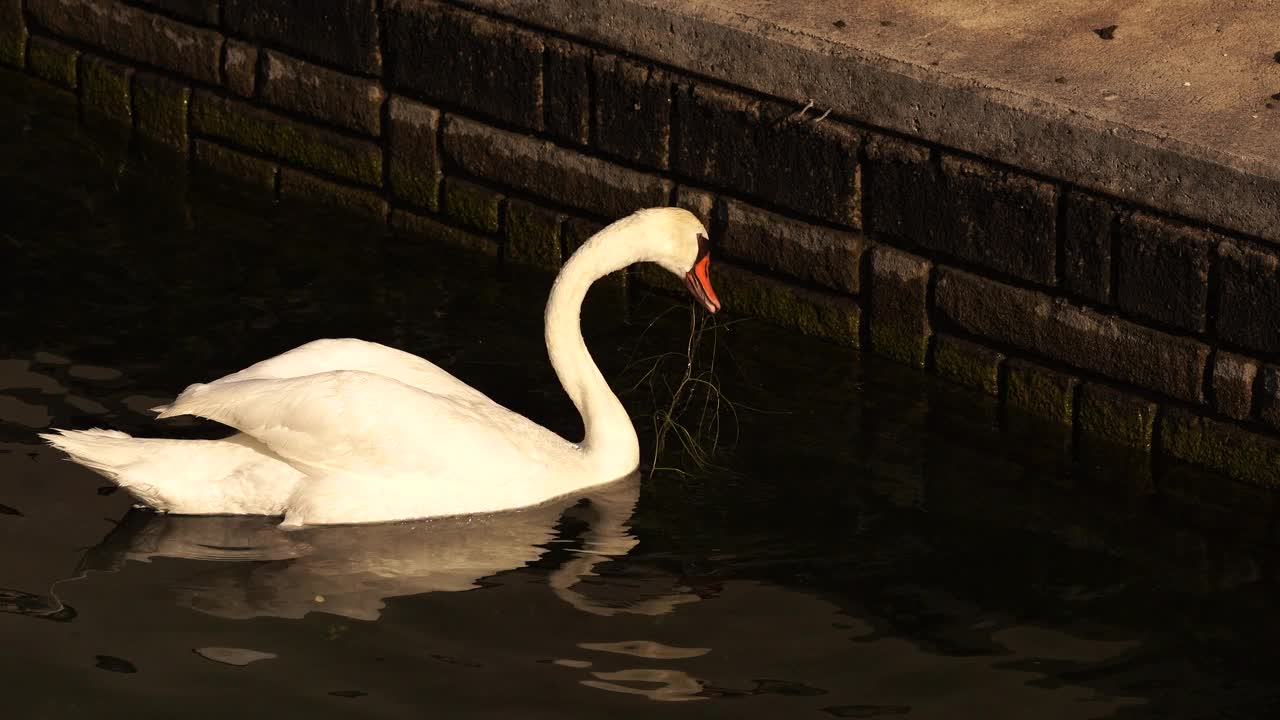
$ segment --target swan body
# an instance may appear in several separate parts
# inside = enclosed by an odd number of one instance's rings
[[[579,248],[558,274],[545,310],[545,339],[553,368],[583,418],[585,438],[573,443],[494,401],[423,358],[378,344],[354,339],[317,340],[212,382],[192,385],[159,412],[158,419],[191,414],[229,425],[240,432],[221,441],[136,438],[111,430],[58,430],[41,436],[76,461],[115,482],[158,511],[185,514],[284,515],[284,526],[378,522],[502,511],[530,506],[630,475],[639,465],[639,445],[632,422],[587,352],[580,330],[580,307],[593,281],[637,262],[652,261],[683,277],[691,292],[713,313],[720,306],[709,281],[706,230],[690,212],[673,208],[642,210],[605,228]]]

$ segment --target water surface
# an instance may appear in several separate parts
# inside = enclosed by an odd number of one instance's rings
[[[592,293],[584,319],[589,346],[638,422],[647,463],[640,477],[558,505],[496,516],[283,533],[267,518],[169,518],[130,508],[130,497],[35,442],[44,427],[110,427],[138,434],[209,437],[225,430],[188,420],[157,425],[146,411],[192,382],[209,380],[317,337],[359,336],[425,355],[510,407],[571,436],[581,430],[544,357],[540,310],[552,278],[306,210],[256,206],[221,189],[186,180],[151,154],[84,135],[46,104],[9,85],[0,104],[0,324],[0,706],[7,717],[417,717],[677,717],[1143,718],[1274,717],[1278,708],[1274,496],[1205,473],[1077,443],[1060,431],[999,413],[991,401],[928,376],[746,320],[715,331],[716,375],[737,416],[722,405],[719,448],[703,468],[674,442],[652,463],[652,416],[667,405],[681,362],[671,360],[646,378],[646,358],[685,351],[689,311],[680,301],[607,287]],[[685,406],[685,423],[715,411]]]

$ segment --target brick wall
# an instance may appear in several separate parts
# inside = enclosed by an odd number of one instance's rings
[[[1001,398],[1010,416],[1039,415],[1076,428],[1075,438],[1096,438],[1215,468],[1242,479],[1280,485],[1280,252],[1264,241],[1217,231],[972,156],[703,79],[623,53],[434,0],[0,0],[0,63],[24,71],[68,102],[76,102],[85,121],[129,128],[139,139],[167,145],[188,158],[193,173],[232,176],[272,201],[302,199],[338,205],[415,238],[460,244],[515,264],[552,269],[599,225],[640,207],[675,204],[691,209],[710,226],[717,248],[716,283],[727,308],[890,357]],[[638,270],[630,279],[668,288],[663,276]]]

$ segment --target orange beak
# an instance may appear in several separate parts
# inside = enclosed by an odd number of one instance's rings
[[[695,263],[693,268],[685,275],[685,283],[691,295],[704,305],[710,313],[715,313],[720,309],[721,305],[711,284],[709,274],[710,254],[703,254]]]

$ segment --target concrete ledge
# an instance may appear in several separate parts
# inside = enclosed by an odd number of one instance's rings
[[[588,40],[693,73],[803,105],[812,100],[816,115],[829,109],[837,116],[915,137],[1182,216],[1280,243],[1280,100],[1267,109],[1269,95],[1280,92],[1280,66],[1274,62],[1276,10],[1264,5],[1221,12],[1211,0],[1136,4],[1108,1],[1033,0],[997,10],[961,0],[908,4],[879,0],[837,6],[814,0],[778,3],[725,0],[469,0],[459,3]],[[1104,41],[1092,29],[1117,23],[1115,39]]]

